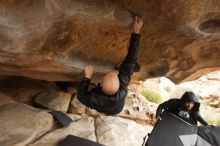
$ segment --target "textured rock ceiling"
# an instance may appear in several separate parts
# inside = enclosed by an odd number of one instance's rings
[[[95,78],[100,78],[103,73],[113,69],[120,64],[126,54],[131,28],[133,15],[136,14],[143,16],[145,24],[142,31],[141,46],[138,56],[138,62],[141,66],[141,71],[134,74],[135,79],[145,79],[150,77],[165,76],[176,82],[184,81],[194,79],[209,72],[220,69],[220,0],[0,0],[0,75],[9,75],[24,76],[39,79],[54,81],[62,80],[65,81],[71,80],[78,81],[82,75],[83,69],[87,64],[93,65],[96,71]]]

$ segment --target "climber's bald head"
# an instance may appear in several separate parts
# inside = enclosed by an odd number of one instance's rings
[[[108,72],[104,77],[101,83],[102,87],[102,91],[106,94],[111,95],[115,94],[119,89],[119,80],[117,74],[117,72]]]

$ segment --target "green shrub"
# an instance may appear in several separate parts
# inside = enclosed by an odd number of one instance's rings
[[[139,92],[142,96],[147,97],[145,98],[151,102],[153,102],[159,104],[163,102],[163,100],[159,94],[160,93],[158,93],[155,91],[151,89],[144,88],[140,89],[140,92]]]

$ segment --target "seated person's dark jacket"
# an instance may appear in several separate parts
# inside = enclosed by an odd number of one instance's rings
[[[101,88],[100,83],[94,87],[91,91],[87,91],[90,83],[90,79],[84,77],[78,88],[77,93],[77,97],[80,102],[90,108],[95,109],[99,112],[109,115],[113,115],[117,114],[121,112],[124,106],[125,102],[125,97],[127,93],[127,87],[129,83],[131,77],[134,71],[135,65],[137,58],[137,54],[139,46],[140,40],[140,35],[132,32],[130,40],[130,45],[128,51],[128,53],[119,70],[118,79],[119,77],[120,85],[119,90],[113,95],[108,95],[104,93],[103,92]]]
[[[182,99],[171,99],[159,105],[157,109],[156,116],[160,116],[163,110],[166,110],[164,111],[169,112],[176,115],[186,121],[192,124],[197,125],[198,120],[201,124],[207,126],[208,124],[202,117],[199,112],[200,104],[196,96],[193,92],[187,92],[180,98]],[[189,111],[184,108],[184,104],[187,102],[191,102],[190,101],[194,102],[194,107]],[[187,118],[180,116],[180,112],[183,111],[187,111],[189,113],[189,117]]]

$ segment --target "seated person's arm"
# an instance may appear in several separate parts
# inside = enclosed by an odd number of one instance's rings
[[[165,108],[166,106],[166,102],[163,102],[165,103],[160,104],[157,109],[156,112],[156,118],[158,119],[162,113],[162,112]]]
[[[158,107],[156,111],[156,118],[159,119],[163,111],[163,110],[171,108],[175,103],[175,100],[174,102],[175,99],[171,99],[167,101],[166,101],[158,106]]]
[[[141,17],[137,17],[136,15],[133,26],[133,32],[130,39],[130,43],[127,56],[126,57],[124,61],[123,61],[119,71],[118,78],[119,76],[120,85],[120,89],[125,90],[127,91],[127,87],[130,80],[131,76],[132,75],[134,71],[135,65],[137,58],[137,54],[140,42],[140,31],[143,24],[143,21]]]
[[[77,90],[77,97],[80,102],[87,106],[89,106],[89,103],[90,99],[89,101],[90,95],[90,91],[89,93],[88,89],[90,82],[90,80],[93,74],[93,68],[91,66],[87,66],[85,69],[85,76],[81,82]]]
[[[195,113],[197,114],[196,115],[197,119],[202,125],[207,126],[208,124],[201,115],[199,111]]]

